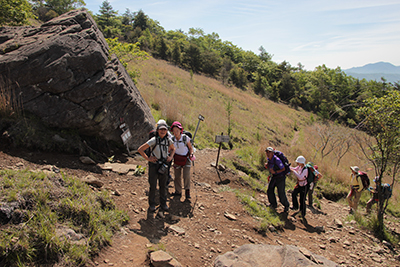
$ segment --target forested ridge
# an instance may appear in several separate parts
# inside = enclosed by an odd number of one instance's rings
[[[258,95],[276,102],[281,101],[295,108],[301,108],[318,114],[321,118],[335,121],[354,127],[357,123],[356,111],[362,104],[364,100],[373,97],[382,97],[393,89],[398,90],[399,84],[387,83],[383,78],[380,82],[374,81],[360,80],[348,75],[338,67],[334,69],[328,68],[324,65],[318,66],[312,71],[306,71],[300,63],[293,67],[286,61],[279,63],[273,62],[273,55],[266,51],[264,47],[260,45],[259,54],[250,51],[246,51],[231,42],[220,39],[218,33],[207,34],[201,28],[192,28],[186,33],[181,30],[165,30],[159,22],[148,17],[143,10],[132,12],[128,9],[121,15],[113,9],[109,1],[103,1],[98,14],[94,15],[96,22],[107,38],[118,38],[120,42],[137,43],[141,50],[146,51],[154,57],[168,61],[193,73],[199,73],[217,79],[227,86],[235,86],[244,90],[252,90]]]
[[[110,2],[106,0],[101,5],[98,13],[94,14],[89,10],[105,37],[111,39],[118,38],[119,42],[135,44],[142,50],[156,58],[166,60],[192,73],[203,74],[217,79],[226,86],[235,86],[243,90],[252,90],[258,95],[276,102],[280,101],[287,104],[296,109],[300,107],[307,111],[313,112],[323,119],[332,120],[348,126],[357,126],[357,109],[362,105],[363,101],[371,97],[382,97],[392,90],[399,90],[399,83],[387,83],[383,78],[380,82],[374,81],[360,80],[348,75],[338,67],[334,69],[328,68],[324,65],[315,67],[313,71],[305,70],[299,62],[295,67],[285,61],[278,63],[273,61],[273,55],[260,46],[258,55],[251,51],[246,51],[229,41],[221,40],[218,33],[207,34],[200,28],[190,28],[187,33],[179,29],[175,30],[165,30],[158,21],[151,18],[142,10],[132,12],[127,8],[121,15],[112,6]],[[33,0],[30,5],[27,1],[5,0],[9,5],[3,5],[1,25],[19,25],[27,23],[29,17],[35,17],[42,21],[46,21],[75,8],[86,6],[83,0],[62,1],[58,0]],[[13,12],[6,10],[12,8],[24,11],[25,17],[12,17]]]

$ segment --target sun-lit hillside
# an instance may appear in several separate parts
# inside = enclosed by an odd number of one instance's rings
[[[234,87],[227,87],[217,80],[198,75],[191,76],[190,73],[163,61],[152,59],[142,62],[139,67],[141,75],[138,79],[137,86],[142,95],[151,108],[155,119],[163,118],[170,122],[174,120],[180,120],[186,128],[194,131],[198,121],[197,116],[202,113],[206,120],[202,122],[195,142],[201,147],[212,145],[215,135],[228,132],[228,114],[227,107],[230,102],[232,106],[231,119],[231,134],[235,147],[251,144],[252,145],[269,140],[276,146],[290,144],[295,128],[310,122],[311,114],[303,111],[296,111],[285,105],[262,99],[250,90],[244,91]]]
[[[218,80],[199,75],[194,75],[165,61],[150,58],[149,60],[127,67],[139,69],[140,75],[136,85],[151,109],[156,121],[161,118],[166,119],[169,124],[176,120],[180,121],[187,130],[194,132],[198,122],[197,118],[200,113],[205,117],[205,121],[201,123],[195,139],[197,148],[217,146],[214,142],[216,135],[228,134],[228,103],[232,104],[231,117],[231,137],[233,141],[233,149],[237,149],[237,154],[262,176],[266,176],[267,172],[261,170],[264,149],[269,145],[283,151],[293,164],[298,155],[304,155],[306,159],[317,164],[324,175],[323,183],[334,190],[336,182],[342,182],[346,184],[349,177],[349,166],[356,165],[368,172],[371,179],[375,176],[373,169],[363,157],[356,144],[351,144],[348,152],[340,159],[341,148],[349,144],[345,142],[355,130],[337,125],[325,125],[317,119],[317,115],[301,110],[296,110],[284,104],[274,102],[256,95],[250,90],[244,91],[235,87],[225,86]],[[328,134],[342,139],[342,145],[336,147],[331,143],[325,151],[326,155],[322,157],[320,152],[323,136]],[[343,185],[341,191],[347,190],[347,187]],[[365,193],[365,198],[369,197]]]

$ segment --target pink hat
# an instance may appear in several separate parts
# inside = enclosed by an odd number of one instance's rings
[[[181,134],[183,132],[183,128],[180,122],[178,121],[174,121],[176,122],[173,122],[171,126],[171,130],[175,127],[176,127],[181,130]]]

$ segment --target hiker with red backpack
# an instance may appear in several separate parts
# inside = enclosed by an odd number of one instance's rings
[[[359,174],[360,171],[358,166],[351,166],[350,168],[352,172],[350,178],[350,190],[346,198],[348,202],[350,207],[349,211],[352,215],[357,209],[359,200],[363,189],[363,185]]]
[[[168,174],[168,164],[172,159],[175,152],[175,148],[172,140],[168,136],[168,126],[164,119],[157,122],[156,135],[143,144],[138,149],[138,151],[145,160],[149,161],[148,170],[148,179],[150,187],[149,190],[149,211],[153,213],[156,209],[156,203],[155,199],[157,184],[159,185],[160,207],[163,211],[169,211],[169,207],[167,205],[167,187],[166,183]],[[150,147],[150,156],[144,152]]]
[[[172,140],[174,144],[175,150],[173,167],[175,176],[174,177],[174,181],[175,191],[172,195],[180,198],[182,195],[182,181],[181,176],[183,176],[184,187],[185,191],[185,200],[189,202],[191,197],[190,192],[190,171],[192,160],[194,160],[194,154],[193,147],[191,143],[191,138],[183,133],[183,128],[180,122],[176,121],[171,125],[171,130],[173,134]]]
[[[297,166],[295,167],[290,167],[291,170],[296,177],[297,179],[297,183],[292,193],[292,202],[293,206],[290,208],[293,210],[297,210],[299,207],[298,201],[297,199],[297,195],[300,194],[300,208],[301,214],[303,218],[305,218],[306,212],[306,207],[305,200],[306,196],[309,186],[307,180],[309,173],[309,169],[305,166],[306,160],[303,156],[298,156],[296,160]]]
[[[276,209],[277,207],[277,203],[275,193],[275,186],[277,189],[280,202],[284,207],[284,212],[288,212],[289,208],[289,203],[286,196],[285,187],[286,174],[290,171],[289,167],[290,165],[283,153],[279,151],[275,151],[275,149],[271,147],[267,147],[265,151],[266,155],[268,161],[265,163],[264,167],[270,171],[271,175],[267,191],[267,194],[270,205],[271,208]]]

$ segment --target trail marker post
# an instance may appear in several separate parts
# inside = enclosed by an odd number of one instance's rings
[[[121,138],[123,142],[124,146],[125,144],[128,152],[129,157],[130,156],[130,152],[128,143],[132,138],[132,136],[128,126],[127,125],[124,121],[123,118],[120,118],[120,122],[121,122],[120,126],[119,126],[122,131]]]
[[[222,180],[220,176],[218,168],[218,164],[220,152],[222,145],[223,142],[228,143],[230,139],[231,138],[227,135],[223,135],[223,133],[220,134],[222,135],[217,135],[215,138],[215,143],[219,143],[219,147],[218,152],[216,163],[216,169],[218,176],[220,180],[220,184],[226,184],[230,182],[229,178],[223,181]]]
[[[230,137],[226,135],[225,134],[224,136],[222,132],[221,135],[216,135],[215,139],[215,143],[219,143],[220,144],[219,146],[217,158],[216,165],[217,169],[218,168],[218,164],[219,158],[221,147],[223,142],[228,143],[230,139]]]

